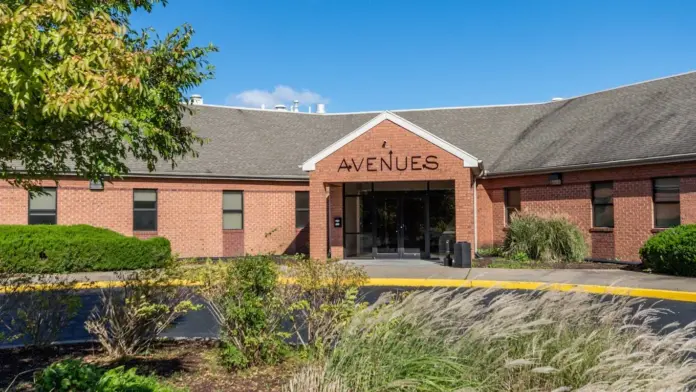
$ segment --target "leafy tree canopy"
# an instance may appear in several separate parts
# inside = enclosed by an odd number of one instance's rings
[[[40,178],[56,178],[66,172],[94,180],[128,174],[127,159],[143,161],[151,172],[159,161],[174,165],[184,156],[196,154],[195,147],[205,142],[181,122],[186,110],[187,92],[213,76],[213,68],[207,61],[208,54],[218,50],[213,46],[191,47],[193,29],[185,24],[162,38],[152,35],[152,30],[134,31],[127,21],[132,12],[139,10],[150,12],[161,0],[1,0],[0,5],[0,177],[14,185],[32,189]]]

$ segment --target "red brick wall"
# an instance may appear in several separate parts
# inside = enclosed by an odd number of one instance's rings
[[[479,231],[480,239],[487,238],[485,234],[481,237],[481,230],[488,230],[488,226],[492,226],[493,242],[500,244],[504,239],[504,189],[510,187],[521,187],[522,210],[544,213],[560,213],[567,214],[571,220],[580,226],[591,250],[589,257],[604,259],[639,260],[639,248],[653,233],[652,178],[675,176],[681,177],[680,209],[682,223],[696,223],[696,162],[656,165],[644,165],[631,167],[571,172],[563,173],[563,186],[549,186],[548,181],[548,174],[485,179],[479,180],[481,186],[491,199],[491,211],[492,223],[483,222],[487,212],[481,212],[483,205],[479,207]],[[614,208],[615,228],[611,230],[592,229],[591,182],[614,181]]]
[[[184,257],[215,257],[237,255],[247,253],[294,253],[296,247],[306,247],[306,233],[299,233],[295,228],[295,191],[306,191],[309,185],[305,182],[240,181],[133,178],[106,183],[104,191],[89,191],[88,181],[66,178],[59,182],[57,201],[57,224],[76,224],[81,223],[108,228],[126,235],[136,235],[142,239],[156,235],[163,236],[171,240],[173,251]],[[135,188],[158,189],[158,231],[133,233],[133,192]],[[11,187],[5,183],[0,183],[0,224],[26,224],[28,220],[28,196],[26,191]],[[224,190],[244,190],[244,230],[222,231],[222,194]]]
[[[493,226],[493,202],[491,196],[482,185],[478,184],[477,187],[477,222],[478,234],[477,239],[479,248],[494,245]]]
[[[316,170],[310,173],[310,225],[312,229],[310,234],[311,254],[313,258],[324,258],[327,252],[327,213],[326,186],[335,186],[338,190],[340,184],[347,182],[416,181],[455,180],[456,214],[456,224],[457,240],[473,242],[473,195],[471,169],[463,167],[462,160],[420,137],[387,120],[379,124],[316,164]],[[391,150],[394,157],[419,156],[422,164],[428,155],[438,156],[438,170],[413,170],[367,171],[364,164],[360,171],[353,170],[338,170],[343,160],[360,159],[368,157],[377,157],[376,164],[380,164],[379,158],[388,159]],[[342,229],[332,229],[332,255],[336,256],[337,252],[342,252]],[[343,201],[341,193],[337,190],[330,191],[332,209]],[[331,212],[332,216],[341,212],[336,209]],[[386,140],[387,148],[381,147]]]

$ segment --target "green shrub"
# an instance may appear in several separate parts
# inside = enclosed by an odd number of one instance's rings
[[[278,295],[278,268],[273,256],[260,256],[245,256],[227,264],[216,264],[210,263],[192,272],[192,278],[202,283],[197,288],[199,295],[204,299],[219,325],[223,348],[221,352],[221,361],[224,365],[234,369],[266,364],[276,364],[288,354],[288,347],[285,341],[289,334],[281,330],[282,323],[287,320],[287,310]]]
[[[70,359],[54,363],[35,376],[34,387],[37,392],[61,392],[76,391],[91,392],[96,391],[96,386],[103,373],[101,369],[93,365],[77,360]]]
[[[134,367],[126,371],[122,366],[105,372],[97,366],[78,360],[71,359],[54,363],[35,376],[34,389],[38,392],[159,392],[172,392],[183,391],[162,384],[154,377],[138,375]]]
[[[648,239],[640,250],[640,256],[645,266],[655,272],[665,273],[682,276],[696,276],[696,225],[682,225],[664,231]]]
[[[566,217],[558,215],[542,216],[529,213],[514,214],[507,231],[504,246],[505,257],[513,257],[522,253],[527,255],[530,259],[544,261],[578,262],[583,260],[587,253],[587,246],[581,231],[578,227],[569,221]]]
[[[171,246],[167,239],[159,237],[143,240],[122,235],[111,230],[84,225],[63,226],[57,225],[0,225],[0,271],[19,273],[55,273],[143,269],[160,267],[171,258]]]
[[[194,291],[189,287],[170,283],[181,279],[182,272],[179,264],[174,262],[161,269],[139,271],[129,274],[127,278],[118,272],[119,280],[123,281],[123,289],[117,289],[110,287],[102,291],[100,302],[92,311],[85,325],[85,329],[96,338],[111,358],[121,358],[138,354],[144,350],[180,317],[189,312],[201,309],[203,305],[197,305],[192,302]]]
[[[321,261],[298,257],[294,261],[287,264],[284,277],[291,283],[281,287],[281,297],[290,313],[291,330],[299,343],[321,355],[324,351],[332,346],[342,327],[349,322],[353,315],[366,306],[359,301],[358,289],[366,283],[369,277],[363,268],[350,263],[344,263],[337,260]]]

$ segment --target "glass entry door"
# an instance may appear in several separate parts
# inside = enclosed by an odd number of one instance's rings
[[[399,197],[393,197],[381,196],[376,198],[376,241],[375,247],[377,257],[399,257],[400,218],[399,220],[400,210]]]
[[[426,210],[425,195],[415,194],[387,195],[375,195],[376,213],[376,229],[375,258],[419,258],[424,254],[426,241],[425,236]]]

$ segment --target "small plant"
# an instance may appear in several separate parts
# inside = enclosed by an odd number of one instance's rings
[[[34,389],[38,392],[173,392],[184,391],[161,384],[155,377],[138,375],[135,367],[125,371],[125,367],[120,367],[106,371],[94,365],[78,360],[71,359],[54,363],[35,376],[34,383]]]
[[[283,297],[287,305],[292,323],[292,330],[299,343],[315,350],[320,353],[332,345],[341,328],[351,319],[353,315],[364,307],[358,300],[358,288],[367,282],[367,275],[363,268],[336,260],[321,261],[300,257],[296,257],[293,262],[289,263],[286,275],[290,283],[283,287]]]
[[[646,267],[655,272],[683,276],[696,276],[696,225],[682,225],[661,232],[648,239],[640,250],[641,259]]]
[[[494,244],[494,246],[479,248],[476,253],[481,257],[502,257],[503,255],[503,249],[499,246],[495,246]]]
[[[38,276],[34,282],[34,286],[27,290],[21,290],[12,295],[18,297],[13,301],[16,313],[15,317],[12,321],[12,329],[17,332],[18,336],[22,336],[27,345],[42,347],[48,346],[56,340],[62,330],[69,325],[70,321],[77,315],[82,303],[73,282],[56,277],[44,276]]]
[[[287,311],[278,297],[278,268],[272,256],[245,256],[227,264],[214,264],[209,262],[203,267],[193,272],[194,279],[202,283],[197,290],[209,307],[220,327],[223,344],[220,353],[221,362],[227,367],[235,369],[264,364],[274,364],[283,359],[289,350],[285,341],[289,334],[282,331],[281,325],[285,318]]]
[[[154,377],[138,375],[135,367],[127,370],[123,367],[119,367],[108,371],[99,379],[96,389],[99,392],[182,392],[185,390],[175,388],[162,384]]]
[[[529,257],[527,254],[527,253],[521,251],[519,252],[518,252],[509,256],[510,259],[514,261],[523,262],[529,261],[530,258]]]
[[[96,366],[85,363],[79,360],[70,359],[54,363],[36,375],[34,379],[34,387],[37,392],[70,392],[74,391],[91,392],[96,392],[96,387],[103,373],[101,369]]]
[[[95,336],[110,356],[116,358],[134,355],[149,347],[151,343],[179,317],[190,311],[201,309],[201,305],[194,305],[192,301],[193,291],[187,287],[182,287],[172,282],[181,277],[179,271],[173,264],[164,269],[139,272],[129,275],[125,281],[123,289],[109,288],[102,291],[100,306],[96,307],[85,324],[87,331]]]
[[[512,257],[521,253],[526,254],[531,260],[548,261],[579,262],[584,260],[587,253],[587,245],[579,228],[569,221],[567,217],[559,215],[552,215],[544,216],[523,212],[514,214],[508,228],[503,249],[506,257]]]

